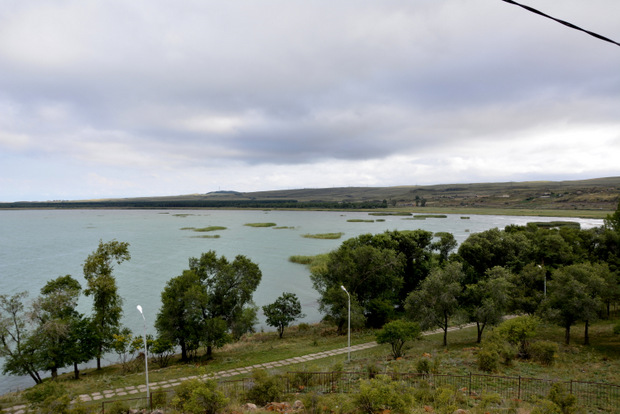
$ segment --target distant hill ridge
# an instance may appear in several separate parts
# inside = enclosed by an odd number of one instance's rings
[[[96,200],[29,202],[3,203],[0,208],[94,208],[100,207],[113,208],[199,208],[203,207],[262,208],[384,208],[412,207],[474,209],[489,209],[584,210],[596,210],[615,211],[620,199],[620,177],[608,177],[585,180],[452,184],[420,186],[313,188],[247,192],[224,190],[213,191],[205,194]]]

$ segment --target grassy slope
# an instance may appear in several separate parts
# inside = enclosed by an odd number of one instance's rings
[[[538,339],[552,340],[560,344],[560,352],[555,364],[549,368],[530,361],[517,361],[511,366],[500,367],[500,375],[616,383],[620,385],[620,335],[613,335],[613,321],[601,321],[590,328],[592,346],[583,346],[583,328],[581,324],[573,328],[571,345],[563,346],[563,329],[549,324],[540,329]],[[308,329],[289,328],[281,341],[275,332],[258,333],[237,343],[228,345],[214,353],[214,360],[188,364],[180,364],[161,369],[152,364],[149,376],[151,382],[179,378],[283,359],[346,346],[346,336],[336,336],[334,329],[312,324]],[[467,328],[448,333],[448,347],[441,346],[442,334],[434,334],[409,344],[405,358],[395,361],[390,356],[389,344],[354,353],[350,363],[346,363],[346,354],[284,367],[281,371],[330,371],[338,364],[344,364],[345,371],[363,371],[370,365],[376,366],[380,371],[415,372],[418,359],[424,354],[430,354],[437,362],[439,372],[455,374],[480,373],[476,364],[477,345],[475,328]],[[133,385],[144,384],[144,372],[123,374],[118,366],[110,366],[99,372],[93,369],[84,371],[82,379],[74,382],[67,373],[60,378],[73,394],[91,393]],[[374,334],[371,330],[352,334],[352,344],[374,341]],[[22,403],[23,399],[19,395],[8,394],[0,398],[2,406]]]

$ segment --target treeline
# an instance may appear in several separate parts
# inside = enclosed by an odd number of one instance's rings
[[[293,199],[265,200],[211,200],[207,199],[185,200],[116,200],[94,201],[61,201],[39,202],[24,202],[2,203],[0,207],[8,209],[93,209],[101,208],[112,209],[145,209],[202,208],[253,208],[260,209],[277,208],[300,209],[364,209],[387,208],[387,200],[379,200],[356,202],[317,201],[301,202]]]
[[[424,230],[406,231],[389,231],[376,235],[366,234],[347,240],[337,249],[311,265],[311,277],[315,288],[320,294],[319,304],[326,321],[336,324],[341,333],[347,322],[347,290],[351,297],[351,326],[379,328],[388,322],[402,318],[418,322],[423,329],[440,328],[444,330],[444,345],[447,341],[448,324],[456,322],[476,322],[479,343],[486,327],[499,323],[506,313],[537,315],[566,329],[566,342],[570,342],[570,328],[579,322],[584,324],[586,344],[589,323],[597,318],[609,316],[610,305],[620,303],[620,205],[619,210],[606,218],[604,226],[585,230],[569,226],[550,228],[533,223],[525,226],[511,225],[502,230],[496,228],[472,235],[456,249],[457,244],[450,233],[432,233]]]

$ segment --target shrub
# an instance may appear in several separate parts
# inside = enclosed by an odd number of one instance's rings
[[[531,412],[531,414],[562,414],[562,412],[556,404],[551,401],[547,400],[539,400],[536,404],[535,408]]]
[[[55,381],[47,381],[32,388],[24,393],[24,396],[34,410],[39,413],[46,414],[64,413],[68,412],[71,399],[63,385]]]
[[[413,403],[410,390],[401,382],[392,381],[388,376],[382,375],[378,375],[376,378],[361,382],[359,393],[353,398],[358,409],[363,413],[372,414],[388,410],[395,413],[408,413]]]
[[[500,357],[498,352],[494,349],[488,349],[491,347],[479,349],[477,356],[477,361],[479,369],[485,372],[493,372],[498,370]]]
[[[395,359],[401,357],[404,353],[403,348],[406,341],[419,338],[421,334],[421,329],[418,323],[401,320],[395,320],[384,325],[383,329],[378,332],[376,336],[377,343],[381,344],[388,343],[391,345],[391,349],[392,355]]]
[[[554,383],[551,388],[549,393],[548,398],[559,407],[562,414],[571,414],[576,412],[576,408],[577,400],[576,396],[568,393],[562,383]]]
[[[421,357],[417,362],[416,367],[416,372],[426,374],[430,373],[431,369],[431,364],[429,358],[425,357]]]
[[[152,394],[152,405],[157,408],[166,407],[167,403],[168,403],[167,392],[163,391],[157,391]]]
[[[130,412],[130,410],[129,406],[126,402],[122,401],[114,401],[109,408],[106,408],[106,413],[111,414],[126,414]]]
[[[553,364],[558,352],[558,347],[557,343],[549,341],[538,341],[533,343],[530,348],[531,354],[534,359],[544,365],[548,366]]]
[[[173,397],[171,405],[177,410],[184,413],[199,413],[214,414],[219,411],[227,405],[229,401],[222,392],[217,389],[217,381],[210,379],[203,381],[197,379],[193,379],[182,382],[175,391],[176,395]]]
[[[284,392],[284,387],[282,382],[279,377],[269,375],[265,370],[255,370],[252,375],[252,378],[254,383],[251,389],[247,393],[247,398],[255,404],[262,405],[279,400]]]
[[[536,333],[537,328],[540,322],[538,318],[531,316],[521,316],[512,319],[508,319],[498,326],[497,331],[503,337],[510,343],[518,347],[519,356],[523,358],[529,358],[530,354],[529,341]]]
[[[614,325],[613,329],[613,333],[616,335],[620,335],[620,323],[618,323]]]

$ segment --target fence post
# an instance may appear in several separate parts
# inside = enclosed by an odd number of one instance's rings
[[[518,381],[518,394],[517,399],[521,400],[521,377],[519,374]]]
[[[573,394],[573,381],[571,378],[570,383],[570,394]]]

